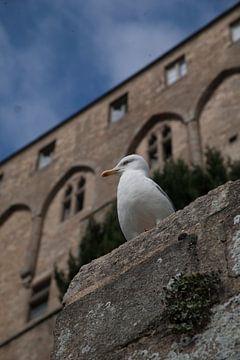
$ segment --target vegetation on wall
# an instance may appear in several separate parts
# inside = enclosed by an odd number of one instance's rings
[[[110,210],[106,215],[104,220],[102,223],[98,223],[93,217],[90,218],[87,226],[85,234],[80,242],[77,257],[73,256],[71,252],[69,253],[68,264],[68,270],[66,273],[62,270],[59,270],[55,265],[55,279],[59,290],[60,296],[60,300],[62,299],[73,277],[77,274],[79,270],[83,265],[88,263],[97,258],[106,254],[123,243],[125,240],[121,232],[118,221],[116,213],[116,205],[114,204]]]
[[[156,171],[153,176],[153,180],[159,184],[169,196],[172,200],[177,210],[184,208],[187,205],[200,196],[205,195],[206,193],[229,180],[235,180],[240,179],[240,161],[229,161],[225,162],[220,152],[216,150],[208,148],[205,154],[205,167],[203,168],[199,166],[190,167],[181,159],[175,161],[171,160],[167,161],[162,173]]]
[[[167,161],[162,172],[155,172],[153,178],[167,193],[172,200],[177,210],[183,208],[198,197],[205,194],[212,189],[230,180],[240,179],[240,161],[231,162],[230,160],[224,163],[224,159],[218,151],[213,149],[207,149],[205,156],[205,167],[201,168],[200,166],[190,167],[182,160],[171,160]],[[113,206],[111,210],[106,215],[105,220],[101,223],[96,222],[94,218],[90,218],[85,234],[80,243],[78,253],[76,257],[69,253],[67,273],[55,267],[55,278],[60,294],[60,298],[62,298],[68,287],[71,280],[79,270],[81,266],[109,252],[124,242],[124,239],[119,227],[116,211],[116,206]]]
[[[211,316],[211,307],[215,304],[219,302],[221,287],[222,289],[219,273],[214,272],[202,274],[198,273],[189,275],[184,275],[182,274],[173,278],[171,284],[165,288],[165,311],[164,313],[167,321],[172,332],[178,334],[186,333],[193,334],[200,330],[208,324]]]

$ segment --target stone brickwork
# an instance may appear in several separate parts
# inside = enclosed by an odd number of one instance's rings
[[[66,305],[57,318],[55,336],[54,360],[74,359],[83,360],[139,360],[143,359],[176,360],[202,360],[239,359],[240,313],[240,284],[239,279],[240,259],[239,255],[240,245],[240,181],[230,182],[212,191],[207,195],[198,199],[183,210],[171,215],[156,228],[124,244],[112,252],[82,267],[71,283],[64,300]],[[164,316],[164,289],[178,274],[189,274],[193,272],[207,273],[213,271],[220,272],[223,285],[220,297],[220,303],[214,307],[211,322],[202,332],[192,337],[172,335]]]
[[[0,333],[0,340],[3,344],[0,353],[5,346],[7,340],[16,336],[33,323],[28,311],[36,289],[42,286],[43,279],[52,278],[47,306],[39,318],[47,316],[59,308],[58,293],[52,277],[55,262],[62,267],[66,265],[66,260],[69,250],[75,251],[84,231],[89,215],[94,212],[101,218],[107,205],[115,198],[117,179],[102,180],[99,175],[101,171],[112,166],[124,155],[137,151],[147,157],[147,136],[155,129],[167,124],[171,127],[172,139],[172,156],[176,159],[181,157],[191,164],[202,164],[205,146],[212,145],[223,151],[225,155],[235,159],[240,152],[240,103],[239,99],[240,77],[240,44],[231,42],[229,25],[240,17],[240,9],[239,4],[220,18],[100,98],[31,144],[0,163],[0,172],[3,176],[0,182],[0,209],[1,285],[0,290],[2,299]],[[71,207],[71,214],[66,221],[62,221],[63,202],[67,186],[80,176],[84,176],[86,180],[86,187],[83,210],[77,212]],[[187,74],[170,86],[166,84],[165,68],[184,55],[187,66]],[[128,93],[128,112],[116,123],[109,123],[109,105],[115,100]],[[55,148],[51,164],[41,169],[37,169],[39,151],[55,140]],[[9,343],[8,348],[14,347],[14,340]],[[29,336],[33,339],[32,330],[28,330]],[[159,166],[163,166],[162,160]]]
[[[53,346],[53,341],[52,330],[54,326],[55,320],[55,316],[51,317],[37,324],[29,330],[22,333],[17,337],[13,339],[2,347],[0,354],[0,360],[45,360],[49,359]]]

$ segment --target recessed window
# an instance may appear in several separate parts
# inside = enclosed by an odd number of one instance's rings
[[[231,144],[237,141],[238,137],[238,134],[235,134],[229,138],[229,143],[231,143]]]
[[[82,210],[84,206],[84,202],[85,188],[85,183],[86,181],[84,177],[81,177],[77,185],[76,199],[76,203],[75,212],[78,212]]]
[[[186,61],[184,56],[182,57],[173,63],[166,67],[166,81],[167,85],[170,85],[174,83],[181,78],[187,74],[187,66]]]
[[[83,175],[79,177],[75,178],[71,183],[66,186],[66,188],[63,199],[61,221],[65,221],[66,220],[75,214],[83,210],[85,203],[86,180],[86,179]]]
[[[118,121],[127,113],[128,107],[128,94],[125,94],[110,104],[110,122],[113,123]]]
[[[238,19],[238,20],[231,24],[230,29],[231,32],[231,36],[232,42],[236,42],[240,40],[240,19]]]
[[[33,320],[42,316],[47,312],[49,293],[50,291],[51,278],[50,276],[46,278],[45,278],[41,281],[33,285],[32,289],[31,300],[30,298],[29,308],[28,321],[29,321]]]
[[[149,134],[147,138],[147,152],[148,162],[151,169],[155,169],[160,167],[168,160],[172,157],[172,133],[171,126],[167,124],[163,124],[158,126],[152,131]]]
[[[4,175],[3,173],[0,173],[0,185],[2,183]]]
[[[55,141],[49,144],[45,147],[39,151],[38,161],[37,166],[38,169],[41,169],[47,166],[52,162],[55,148]]]
[[[72,197],[73,189],[71,185],[68,185],[67,189],[66,189],[63,202],[62,211],[62,221],[63,221],[70,217],[71,213],[71,209]]]
[[[171,129],[169,126],[165,125],[162,130],[162,141],[163,153],[163,157],[164,161],[168,160],[172,155],[172,140]]]
[[[151,169],[158,161],[158,139],[155,133],[151,133],[148,139],[148,155],[149,165]]]

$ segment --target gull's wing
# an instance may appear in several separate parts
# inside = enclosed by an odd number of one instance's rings
[[[154,185],[156,189],[157,188],[160,192],[163,195],[167,198],[171,205],[174,211],[176,211],[175,207],[172,202],[168,195],[167,194],[159,185],[152,180],[153,179],[148,178],[148,179],[151,183],[153,187]]]

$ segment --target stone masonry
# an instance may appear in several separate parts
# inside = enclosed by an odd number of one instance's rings
[[[147,359],[162,360],[219,360],[225,359],[238,360],[240,355],[239,339],[240,335],[240,255],[240,181],[228,183],[212,191],[207,195],[198,199],[183,210],[172,215],[163,221],[159,227],[143,234],[119,247],[111,253],[84,266],[72,281],[64,300],[66,305],[57,318],[55,336],[54,360],[135,360]],[[183,335],[179,337],[170,333],[163,317],[164,306],[162,302],[164,289],[174,276],[180,273],[185,274],[195,272],[206,273],[211,271],[220,271],[223,287],[220,304],[214,306],[211,322],[204,331],[191,338]],[[197,243],[192,242],[193,234]]]
[[[234,159],[240,158],[240,41],[233,42],[231,38],[231,27],[240,17],[240,8],[239,3],[217,19],[140,71],[53,129],[0,163],[0,269],[1,273],[0,344],[0,359],[9,360],[46,360],[52,348],[52,338],[49,334],[53,328],[55,315],[61,308],[53,275],[54,263],[64,269],[69,251],[75,252],[84,232],[89,216],[94,213],[101,218],[110,204],[115,199],[117,179],[113,178],[104,181],[100,176],[101,171],[113,166],[119,159],[127,154],[136,152],[143,155],[149,161],[149,138],[153,133],[157,136],[161,135],[164,127],[168,129],[171,136],[171,158],[176,159],[181,158],[190,164],[204,164],[204,152],[207,145],[213,146],[222,151],[225,156]],[[184,58],[187,72],[170,86],[166,81],[167,69],[178,61]],[[127,94],[126,113],[116,122],[110,122],[111,104]],[[55,144],[49,164],[40,169],[38,165],[41,151],[51,144]],[[77,186],[84,177],[84,201],[81,210],[76,212]],[[63,219],[66,193],[70,191],[72,198],[71,208],[67,212],[67,218]],[[158,138],[159,169],[164,166],[164,158],[161,137]],[[36,342],[43,346],[35,346]]]

